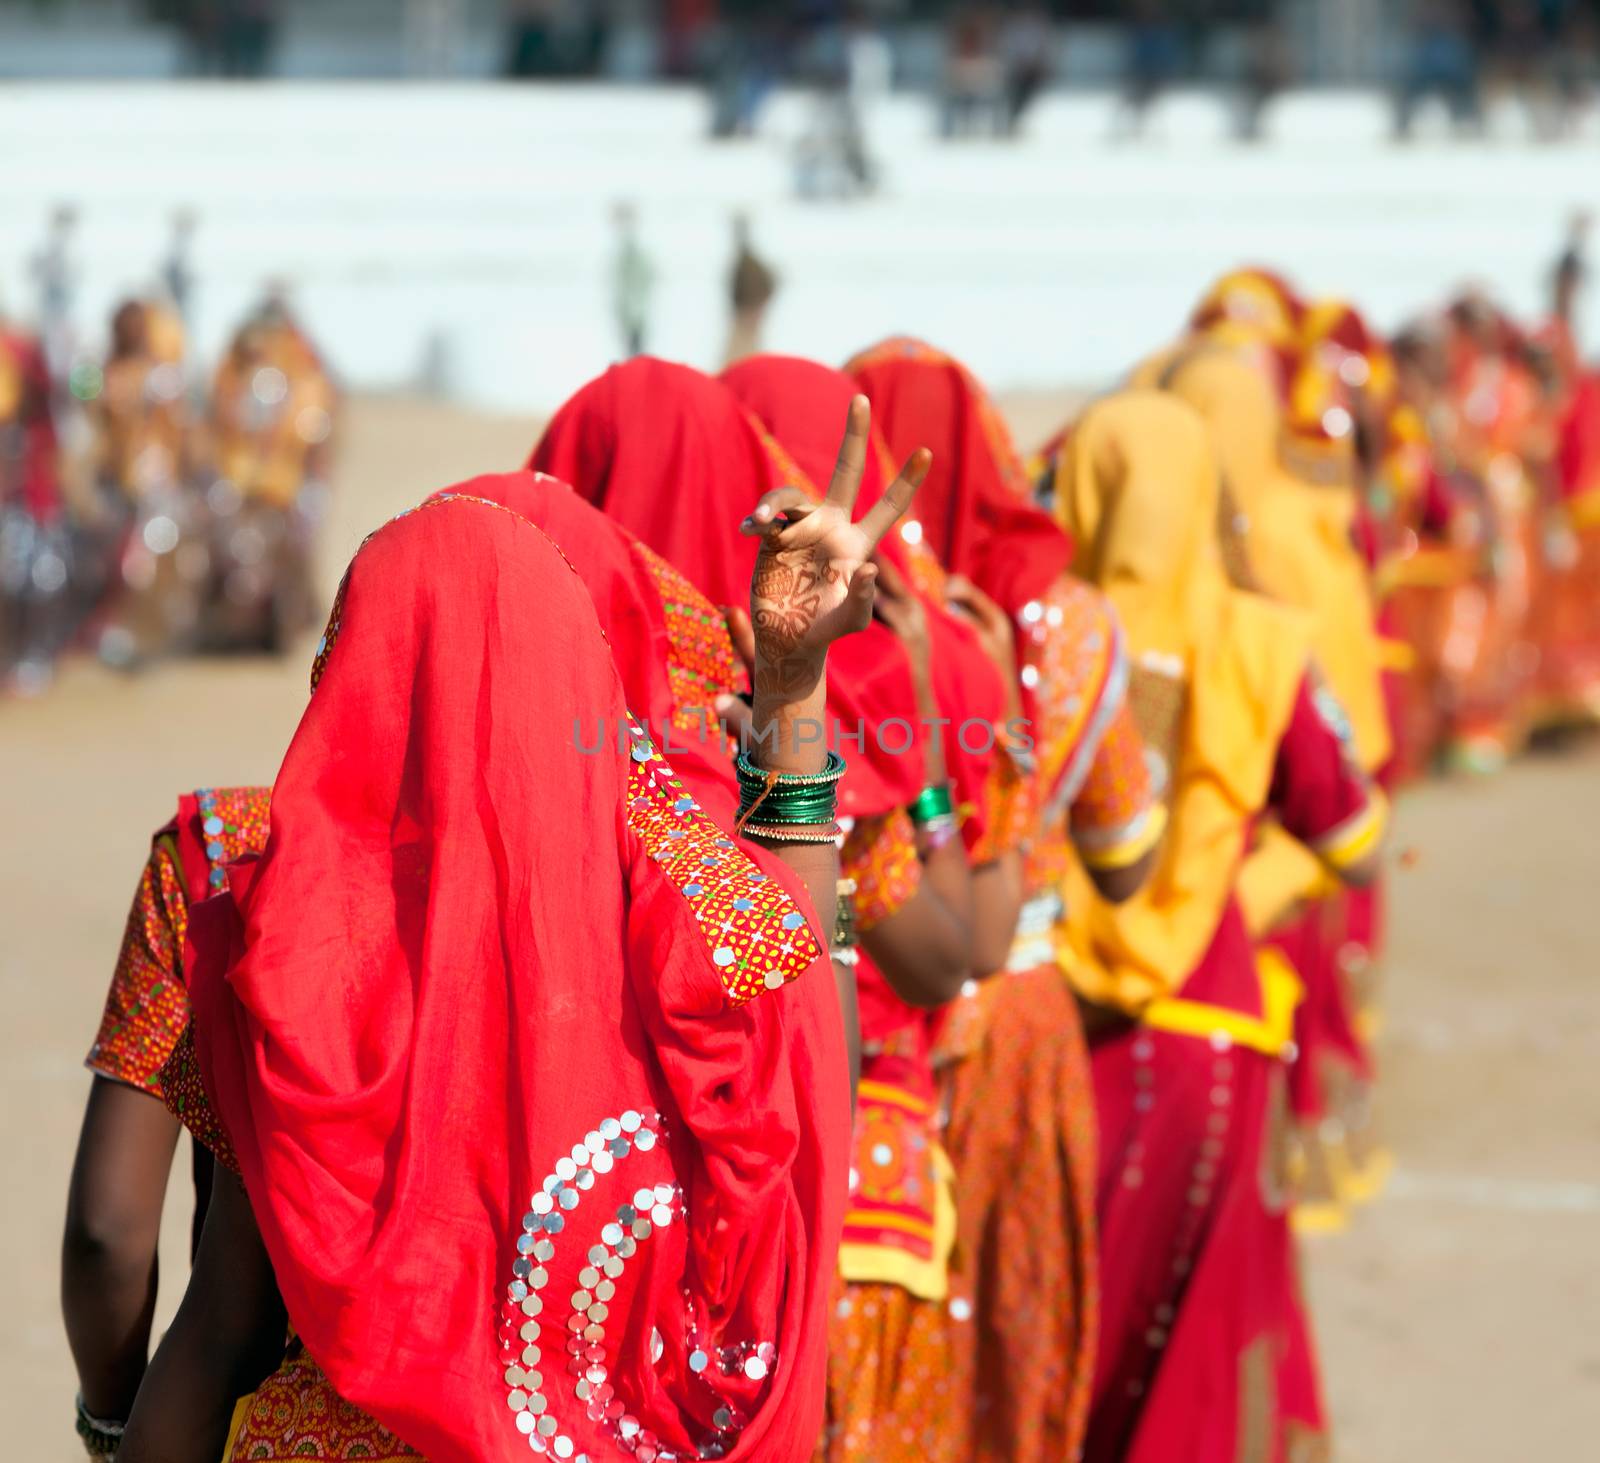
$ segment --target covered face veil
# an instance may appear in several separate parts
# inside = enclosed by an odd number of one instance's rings
[[[338,1392],[438,1463],[550,1456],[807,1458],[820,1425],[827,1299],[845,1192],[850,1116],[845,1051],[824,941],[780,866],[740,847],[700,807],[642,731],[631,731],[616,672],[583,583],[540,530],[500,505],[457,495],[433,501],[374,534],[350,566],[319,683],[278,776],[268,851],[194,920],[189,957],[200,1071],[232,1143],[294,1327]],[[623,732],[595,750],[578,747],[572,727],[600,717]]]

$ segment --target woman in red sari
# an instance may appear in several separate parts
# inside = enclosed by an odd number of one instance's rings
[[[1481,519],[1483,554],[1479,573],[1456,593],[1446,653],[1453,703],[1447,758],[1459,771],[1495,772],[1521,747],[1528,731],[1531,687],[1538,660],[1530,616],[1537,590],[1538,548],[1536,542],[1538,510],[1555,447],[1553,430],[1541,407],[1538,386],[1523,357],[1521,340],[1513,325],[1487,299],[1468,294],[1449,311],[1449,395],[1454,421],[1453,455],[1482,489],[1477,511]]]
[[[1149,884],[1129,902],[1113,908],[1075,880],[1069,902],[1075,987],[1092,1008],[1092,1064],[1100,1125],[1099,1216],[1103,1260],[1100,1346],[1085,1458],[1145,1463],[1181,1457],[1203,1463],[1281,1456],[1289,1426],[1274,1400],[1297,1319],[1285,1196],[1272,1166],[1271,1115],[1280,1103],[1296,990],[1279,966],[1257,962],[1233,892],[1252,821],[1266,808],[1342,878],[1368,879],[1382,816],[1307,681],[1311,632],[1298,613],[1229,586],[1217,547],[1219,476],[1202,420],[1167,394],[1127,391],[1094,404],[1079,422],[1056,470],[1055,507],[1076,542],[1075,567],[1113,599],[1135,658],[1133,702],[1164,771],[1171,825]]]
[[[830,659],[828,714],[852,761],[839,795],[851,824],[841,862],[857,886],[851,900],[862,942],[855,973],[867,1053],[859,1097],[856,1138],[878,1161],[858,1162],[841,1268],[846,1278],[890,1280],[872,1262],[892,1258],[894,1283],[840,1300],[852,1313],[843,1329],[865,1340],[842,1369],[837,1339],[830,1358],[829,1448],[840,1456],[877,1457],[912,1422],[911,1448],[937,1447],[940,1429],[925,1416],[903,1415],[904,1404],[925,1402],[931,1381],[944,1372],[942,1311],[947,1236],[948,1180],[936,1142],[925,1017],[915,1007],[937,1005],[952,996],[969,970],[967,921],[972,898],[960,843],[947,843],[921,861],[907,808],[916,798],[933,749],[918,723],[924,676],[893,629],[881,623],[838,647]],[[531,461],[570,475],[581,491],[664,553],[670,547],[695,585],[726,605],[747,547],[714,525],[732,521],[752,503],[751,458],[765,465],[767,482],[784,482],[816,498],[816,479],[829,470],[837,422],[854,394],[846,389],[840,413],[830,412],[822,449],[790,456],[722,384],[681,366],[642,358],[615,369],[579,392],[552,420]],[[658,513],[664,500],[703,531],[686,541]],[[879,460],[869,451],[862,478],[867,502],[883,490]],[[664,444],[658,452],[641,452],[628,423],[639,423]],[[834,1380],[851,1384],[853,1396],[842,1406]]]
[[[903,539],[893,534],[883,545],[881,574],[895,592],[879,606],[912,662],[915,700],[897,709],[930,729],[918,760],[926,787],[971,811],[961,825],[919,817],[919,795],[856,820],[842,849],[842,872],[855,884],[854,915],[862,939],[857,977],[862,1009],[863,1079],[855,1132],[854,1181],[840,1258],[841,1291],[831,1338],[828,1421],[820,1459],[965,1458],[951,1409],[950,1256],[958,1207],[943,1138],[933,1057],[938,1020],[915,996],[927,980],[913,969],[927,957],[906,941],[930,888],[971,910],[972,935],[963,944],[963,976],[989,968],[997,957],[984,949],[991,926],[1003,926],[1006,943],[1017,913],[1002,855],[1016,840],[1016,820],[990,795],[1008,686],[970,627],[954,619],[940,597],[921,592],[927,566],[915,563]],[[760,355],[731,368],[722,378],[760,420],[808,483],[829,470],[831,428],[858,393],[850,377],[814,362]],[[888,448],[875,428],[862,493],[868,502],[880,495],[890,473]]]
[[[1004,663],[1029,725],[1033,756],[1000,768],[1022,784],[1009,798],[1003,776],[991,795],[998,811],[1010,802],[1017,876],[1026,901],[1016,938],[979,972],[995,976],[972,989],[948,1015],[939,1042],[950,1118],[945,1137],[956,1165],[958,1228],[951,1306],[955,1370],[948,1386],[958,1456],[1014,1460],[1073,1457],[1082,1441],[1092,1374],[1097,1312],[1093,1098],[1082,1031],[1060,964],[1065,919],[1060,893],[1063,868],[1077,857],[1090,866],[1106,897],[1127,897],[1142,881],[1165,820],[1144,765],[1142,743],[1125,705],[1128,663],[1121,633],[1105,598],[1066,572],[1072,545],[1056,524],[1029,501],[1024,473],[996,407],[961,363],[919,341],[890,340],[856,357],[849,370],[871,399],[891,447],[927,437],[935,458],[913,521],[901,527],[901,552],[933,564],[930,589],[976,620]]]
[[[1541,652],[1536,687],[1535,722],[1543,729],[1558,729],[1600,722],[1600,375],[1583,365],[1569,326],[1558,317],[1545,328],[1540,344],[1547,367],[1556,434],[1550,500],[1545,504],[1542,528],[1543,574],[1535,610],[1535,635]]]
[[[799,887],[831,889],[831,853],[811,842],[768,860],[715,825],[628,713],[587,594],[546,537],[499,504],[453,496],[404,517],[369,540],[348,574],[319,687],[275,786],[274,833],[266,855],[190,935],[198,1070],[249,1196],[220,1180],[191,1290],[142,1390],[121,1454],[128,1459],[216,1457],[230,1386],[273,1339],[273,1292],[339,1395],[436,1460],[575,1454],[625,1443],[648,1463],[713,1446],[731,1456],[804,1457],[820,1388],[828,1261],[837,1232],[848,1105],[846,1058],[835,998]],[[778,725],[774,772],[815,774],[789,733],[821,691],[826,643],[870,612],[871,576],[858,568],[894,509],[849,527],[850,484],[813,514],[764,515],[762,563],[782,581],[825,566],[837,571],[812,614],[757,590],[758,717]],[[573,724],[597,717],[623,737],[585,753]],[[222,1316],[212,1295],[220,1258],[235,1289]],[[572,1289],[572,1316],[541,1304]]]

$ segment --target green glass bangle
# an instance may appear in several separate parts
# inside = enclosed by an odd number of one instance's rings
[[[836,751],[828,750],[823,770],[816,774],[780,773],[777,787],[834,784],[841,780],[848,764]],[[735,770],[741,785],[752,784],[757,787],[764,787],[768,779],[768,771],[752,763],[742,748],[735,756]]]
[[[742,787],[739,812],[740,819],[754,811],[759,811],[762,822],[775,824],[824,825],[834,823],[837,813],[837,792],[832,784],[787,788],[779,782],[768,792],[762,787]]]
[[[738,826],[742,829],[752,815],[759,812],[762,824],[773,826],[833,826],[837,814],[837,785],[845,770],[845,760],[835,752],[829,751],[822,771],[815,774],[771,773],[755,766],[741,749],[734,760],[740,788]]]
[[[910,805],[908,810],[914,824],[921,826],[938,818],[951,816],[955,812],[949,784],[924,788]]]

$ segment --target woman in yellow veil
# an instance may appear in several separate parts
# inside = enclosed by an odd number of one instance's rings
[[[1315,665],[1347,716],[1352,751],[1363,769],[1376,780],[1391,764],[1394,748],[1384,682],[1386,659],[1369,569],[1356,544],[1358,462],[1350,432],[1343,437],[1344,461],[1329,451],[1318,460],[1328,469],[1315,482],[1285,467],[1285,418],[1270,384],[1246,361],[1222,352],[1202,350],[1174,363],[1164,384],[1204,416],[1219,454],[1227,493],[1247,526],[1249,571],[1263,592],[1313,613]],[[1378,887],[1353,893],[1336,888],[1322,873],[1315,859],[1280,829],[1264,828],[1241,876],[1241,896],[1252,935],[1267,939],[1297,967],[1308,993],[1297,1020],[1298,1057],[1292,1087],[1301,1173],[1299,1223],[1314,1228],[1342,1222],[1342,1201],[1367,1197],[1380,1183],[1385,1156],[1373,1138],[1370,1111],[1371,1064],[1358,1013],[1359,993],[1348,986],[1372,966],[1380,926],[1381,892]]]
[[[1069,881],[1075,988],[1091,1009],[1092,1057],[1101,1140],[1098,1204],[1104,1258],[1100,1349],[1085,1459],[1147,1463],[1180,1457],[1200,1463],[1276,1455],[1284,1427],[1274,1397],[1293,1313],[1291,1250],[1280,1188],[1269,1171],[1268,1120],[1282,1088],[1295,994],[1293,975],[1256,959],[1234,892],[1253,822],[1268,807],[1336,874],[1365,877],[1383,817],[1307,680],[1313,630],[1308,616],[1230,585],[1218,543],[1220,477],[1204,421],[1170,394],[1132,390],[1099,401],[1086,412],[1057,461],[1054,508],[1076,543],[1074,570],[1107,592],[1122,619],[1135,660],[1133,703],[1165,775],[1171,824],[1158,864],[1143,892],[1119,907],[1100,901],[1082,877]]]

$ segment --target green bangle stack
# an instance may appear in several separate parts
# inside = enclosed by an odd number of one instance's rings
[[[847,768],[842,756],[829,750],[823,770],[814,774],[776,773],[757,767],[742,750],[735,756],[735,769],[740,788],[740,802],[736,831],[746,836],[789,842],[832,842],[837,836],[837,786]],[[750,821],[758,809],[762,815],[759,823]]]

